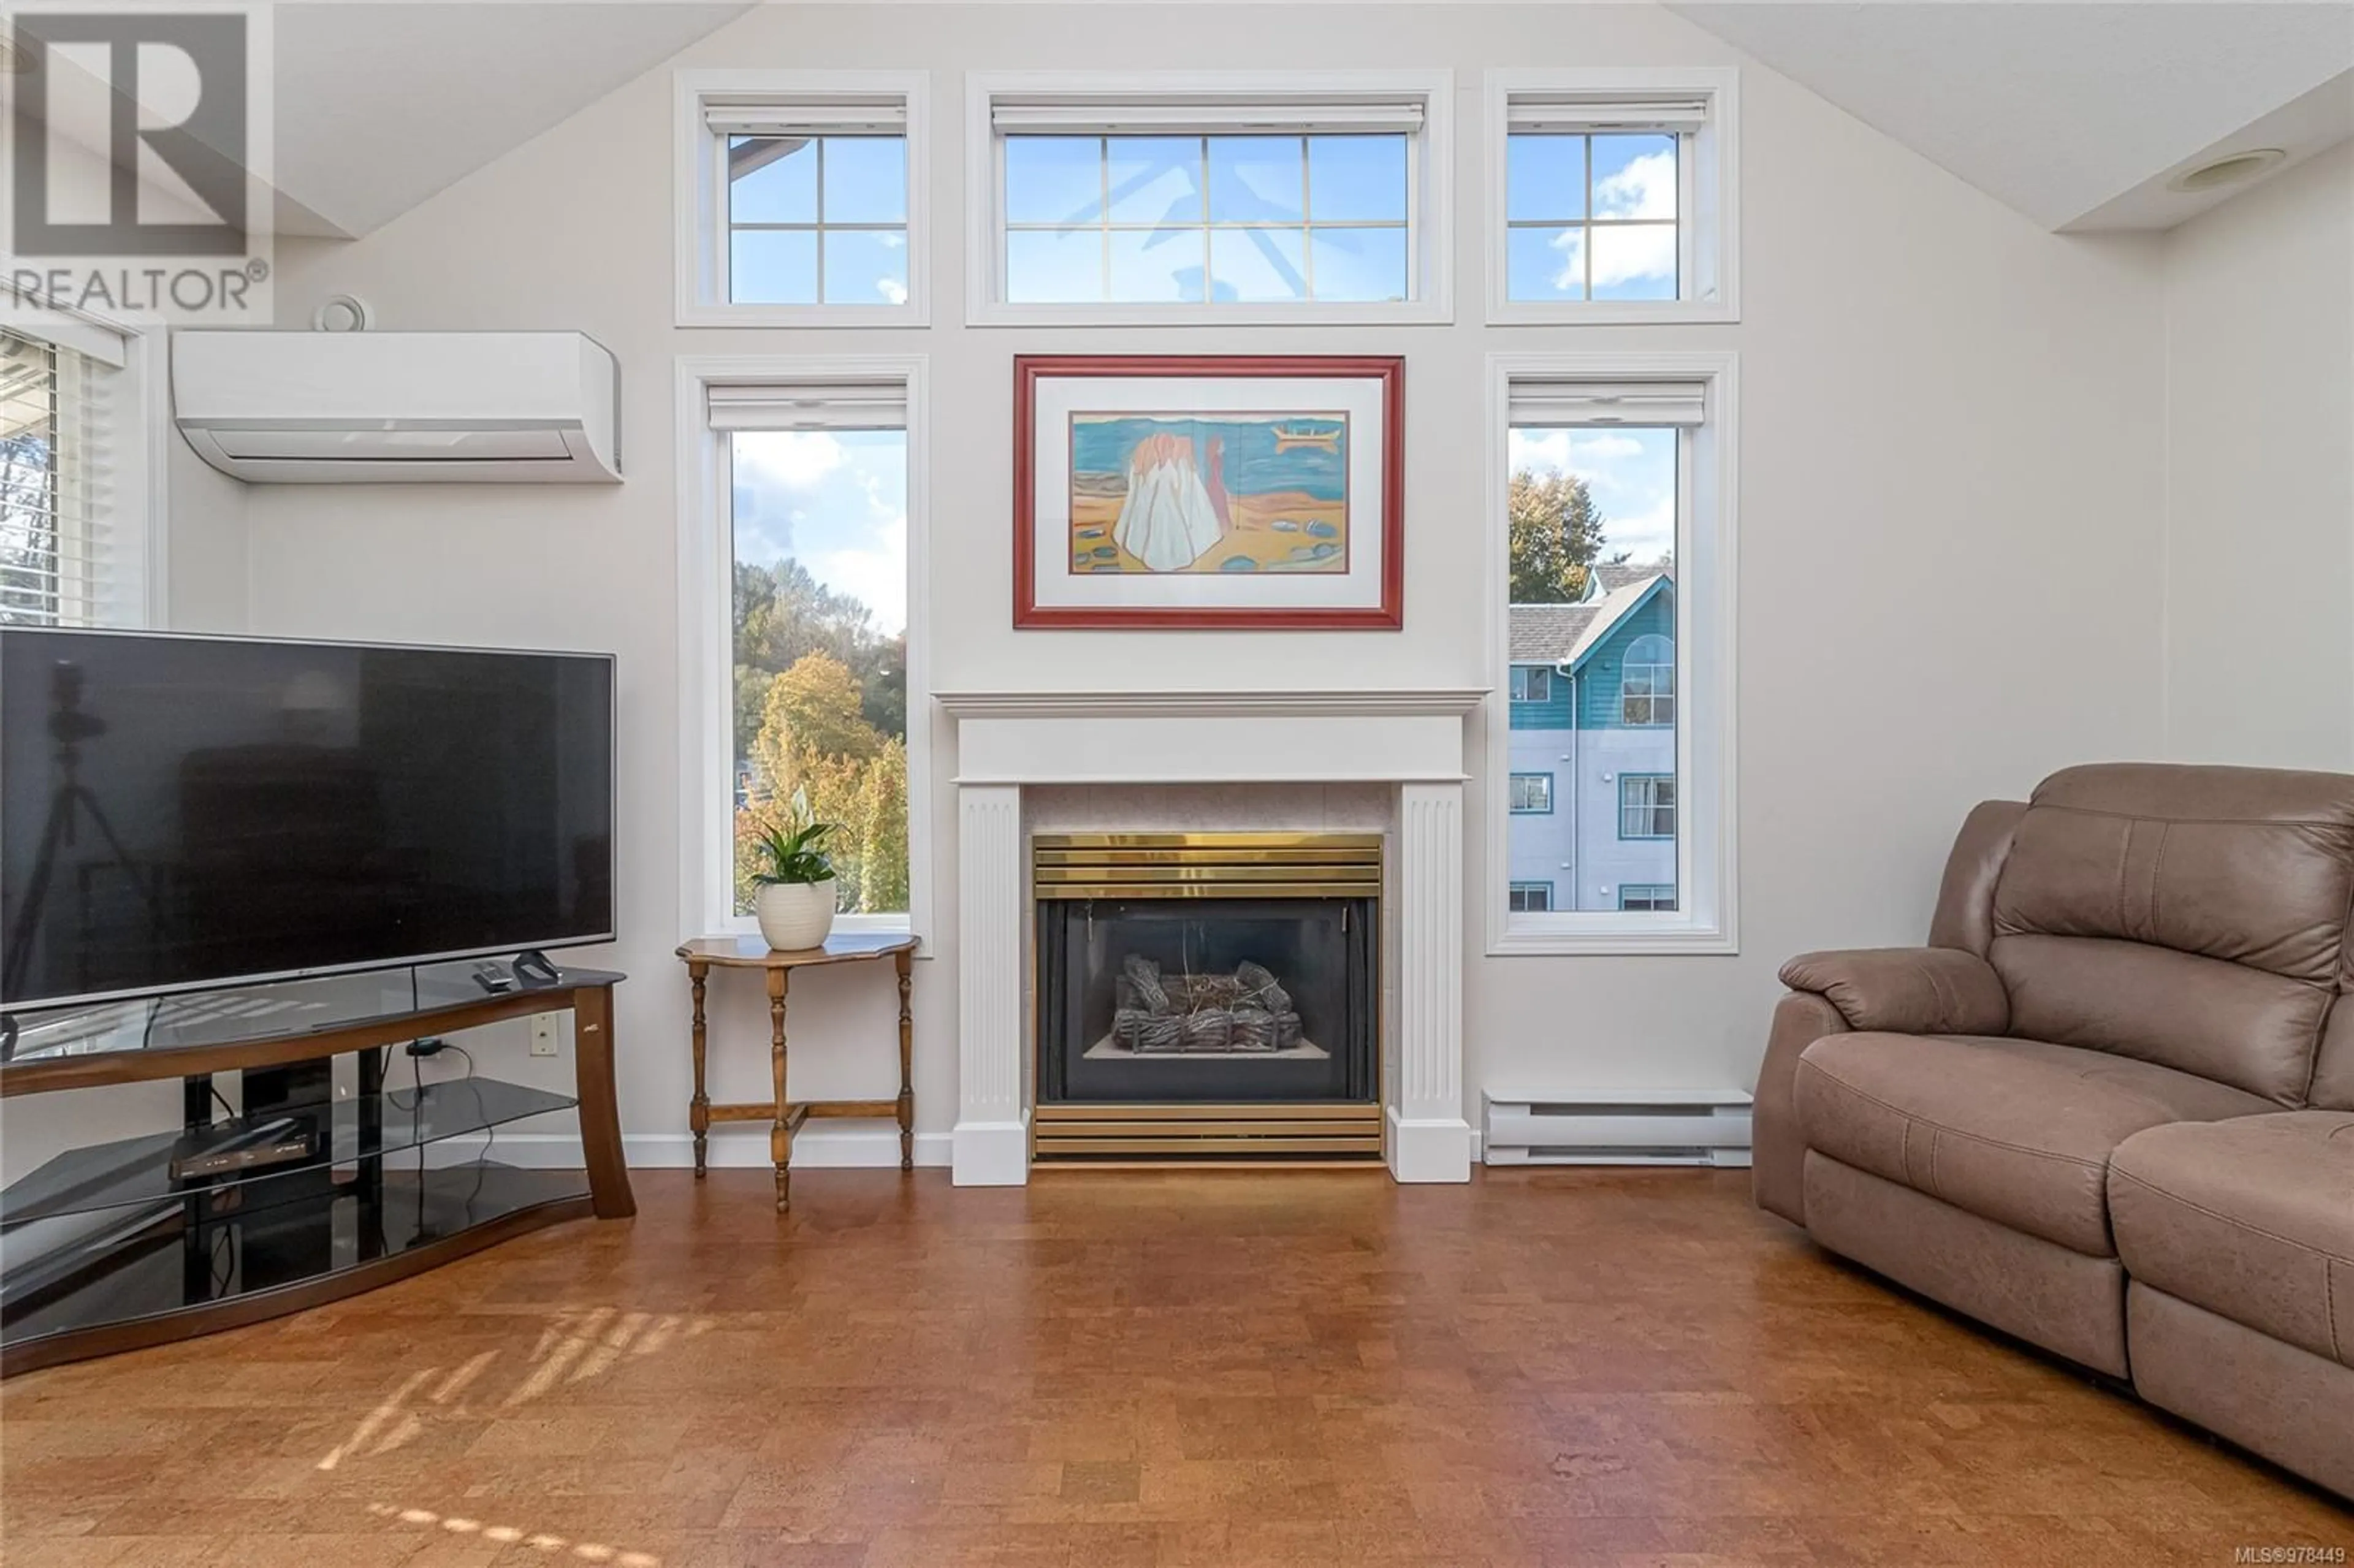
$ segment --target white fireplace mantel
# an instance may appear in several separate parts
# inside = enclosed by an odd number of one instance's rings
[[[1462,1099],[1463,720],[1488,694],[1472,688],[1389,688],[1339,691],[949,692],[934,698],[958,723],[959,1118],[953,1134],[953,1177],[959,1185],[1023,1184],[1030,1169],[1029,1033],[1023,1019],[1024,936],[1030,926],[1022,794],[1024,785],[1385,783],[1397,789],[1395,829],[1387,851],[1395,867],[1396,1015],[1385,1094],[1385,1160],[1399,1181],[1464,1181],[1469,1177],[1470,1139]]]

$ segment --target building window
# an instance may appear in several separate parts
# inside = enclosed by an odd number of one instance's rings
[[[1621,775],[1618,781],[1619,838],[1628,840],[1649,839],[1672,839],[1675,835],[1675,780],[1671,775]]]
[[[973,204],[972,317],[976,322],[1147,318],[1180,312],[1216,320],[1443,319],[1446,224],[1440,204],[1447,101],[1445,73],[1345,83],[1303,96],[1291,83],[1237,72],[1226,77],[1139,77],[1124,84],[1093,77],[975,78],[970,81],[972,188],[995,199]]]
[[[1674,661],[1672,642],[1667,637],[1649,633],[1630,642],[1622,665],[1620,678],[1622,723],[1629,726],[1671,726],[1674,721]]]
[[[1487,814],[1490,887],[1559,869],[1556,904],[1538,913],[1494,895],[1485,912],[1490,953],[1725,952],[1736,947],[1732,685],[1734,380],[1734,356],[1721,352],[1653,351],[1492,355],[1489,540],[1494,659],[1505,667],[1488,722],[1487,773],[1508,798]],[[1561,780],[1552,817],[1522,813],[1519,775],[1541,768]],[[1640,922],[1623,918],[1620,886],[1672,888],[1672,909],[1654,901]],[[1522,701],[1523,668],[1549,668],[1559,700],[1540,709]]]
[[[707,493],[685,563],[701,587],[708,639],[689,719],[705,762],[704,918],[723,927],[749,925],[751,837],[788,813],[798,793],[819,819],[837,824],[831,842],[844,928],[905,929],[920,909],[920,833],[909,810],[925,776],[921,727],[908,722],[921,709],[918,548],[921,482],[913,418],[918,372],[908,361],[691,360],[682,364],[682,420],[695,418],[705,443]]]
[[[1510,677],[1510,700],[1518,703],[1546,703],[1552,700],[1552,668],[1541,665],[1512,665]]]
[[[1511,776],[1510,808],[1512,812],[1522,814],[1542,814],[1553,811],[1553,776],[1548,773],[1515,773]]]
[[[1629,912],[1674,912],[1677,907],[1675,887],[1671,885],[1649,884],[1624,884],[1618,889],[1618,909]]]
[[[1511,882],[1508,895],[1510,910],[1516,913],[1540,913],[1551,911],[1553,906],[1553,883],[1541,881]]]
[[[1735,73],[1729,71],[1507,71],[1491,72],[1489,86],[1492,170],[1490,320],[1734,320]]]
[[[0,624],[132,627],[151,622],[143,486],[147,449],[137,373],[31,331],[0,330]]]
[[[923,78],[866,73],[811,74],[691,70],[680,73],[680,324],[921,324],[924,262],[920,206]]]

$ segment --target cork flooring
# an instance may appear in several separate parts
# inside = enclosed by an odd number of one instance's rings
[[[1836,1264],[1747,1203],[1745,1172],[1493,1171],[1466,1188],[1397,1189],[1377,1175],[1047,1173],[1026,1190],[953,1190],[943,1172],[798,1171],[791,1215],[773,1214],[768,1171],[638,1172],[638,1218],[548,1230],[424,1277],[312,1313],[170,1348],[29,1374],[0,1385],[0,1555],[9,1566],[367,1568],[604,1563],[630,1568],[1189,1565],[2231,1563],[2239,1547],[2354,1548],[2354,1513],[2184,1428]]]

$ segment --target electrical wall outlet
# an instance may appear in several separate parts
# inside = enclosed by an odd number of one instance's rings
[[[536,1057],[553,1057],[558,1055],[559,1017],[557,1013],[546,1012],[534,1015],[531,1021],[531,1034],[530,1055]]]

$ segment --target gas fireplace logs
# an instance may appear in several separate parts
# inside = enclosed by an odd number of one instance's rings
[[[1156,962],[1134,954],[1122,959],[1111,1038],[1119,1045],[1140,1054],[1187,1052],[1263,1054],[1296,1047],[1301,1041],[1301,1025],[1289,996],[1268,969],[1254,962],[1243,962],[1230,974],[1164,975]]]

